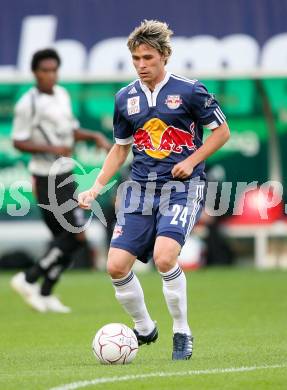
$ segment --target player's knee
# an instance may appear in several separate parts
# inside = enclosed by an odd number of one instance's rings
[[[160,272],[167,272],[172,268],[173,268],[176,262],[176,259],[172,256],[164,251],[160,252],[154,253],[154,261],[157,268]]]
[[[135,256],[123,250],[115,248],[110,248],[108,256],[107,267],[107,271],[112,278],[115,279],[119,279],[123,278],[128,275],[133,265],[135,260]]]
[[[129,270],[127,267],[122,265],[122,263],[117,261],[112,258],[109,258],[107,262],[107,271],[111,278],[115,279],[119,279],[124,277],[128,274]]]

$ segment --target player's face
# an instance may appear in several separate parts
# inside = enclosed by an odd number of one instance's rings
[[[38,65],[37,69],[34,73],[37,83],[39,89],[44,92],[49,93],[51,93],[55,84],[56,84],[58,76],[58,62],[54,59],[43,59]]]
[[[134,65],[138,75],[143,83],[147,85],[152,91],[157,83],[163,80],[165,75],[165,66],[166,58],[154,48],[150,46],[145,44],[140,44],[132,53],[132,57]]]

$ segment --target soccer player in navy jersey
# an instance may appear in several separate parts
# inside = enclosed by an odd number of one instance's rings
[[[204,160],[223,146],[230,136],[229,130],[225,117],[213,95],[209,94],[204,85],[196,80],[190,80],[167,72],[165,66],[171,54],[170,38],[172,34],[166,23],[153,20],[145,20],[131,34],[128,39],[128,45],[139,79],[119,91],[116,95],[114,117],[114,134],[115,142],[93,187],[79,195],[79,205],[85,209],[90,208],[92,202],[125,161],[132,147],[133,157],[131,179],[122,190],[121,202],[117,216],[117,221],[108,256],[107,269],[111,277],[117,299],[134,320],[134,330],[140,345],[154,342],[158,336],[157,324],[152,320],[145,304],[143,291],[138,279],[131,269],[136,259],[146,262],[151,251],[156,266],[162,278],[164,296],[173,321],[173,360],[185,360],[192,357],[193,339],[187,318],[186,278],[178,264],[177,258],[187,236],[198,219],[204,202],[205,175],[204,170]],[[203,128],[212,130],[203,144]]]

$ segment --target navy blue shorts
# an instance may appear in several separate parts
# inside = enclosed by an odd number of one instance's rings
[[[120,194],[119,207],[117,213],[117,223],[114,229],[110,247],[124,249],[137,257],[141,261],[146,262],[151,258],[155,241],[158,236],[170,237],[183,246],[186,238],[189,234],[200,216],[204,203],[205,181],[195,178],[188,181],[182,182],[176,181],[167,183],[160,189],[151,188],[141,187],[139,183],[135,182],[127,182],[122,185],[118,192]]]

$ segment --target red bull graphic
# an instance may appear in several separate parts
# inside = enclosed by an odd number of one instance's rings
[[[192,134],[184,130],[179,129],[172,126],[169,126],[162,135],[159,150],[174,151],[172,152],[180,153],[183,151],[183,147],[187,146],[186,147],[190,150],[194,150],[196,148],[194,143],[193,140]]]
[[[168,107],[168,108],[173,109],[177,109],[182,103],[182,98],[181,100],[180,95],[168,95],[166,100],[165,103]]]
[[[138,129],[134,135],[134,145],[139,151],[148,150],[155,150],[154,146],[153,146],[151,138],[147,131],[143,129]]]
[[[166,125],[164,122],[157,118],[153,118],[146,123],[142,128],[138,129],[134,135],[134,146],[140,151],[145,151],[145,153],[154,158],[163,159],[170,155],[170,153],[182,153],[184,147],[190,150],[195,150],[196,146],[194,143],[194,124],[191,125],[190,132],[171,126]]]

